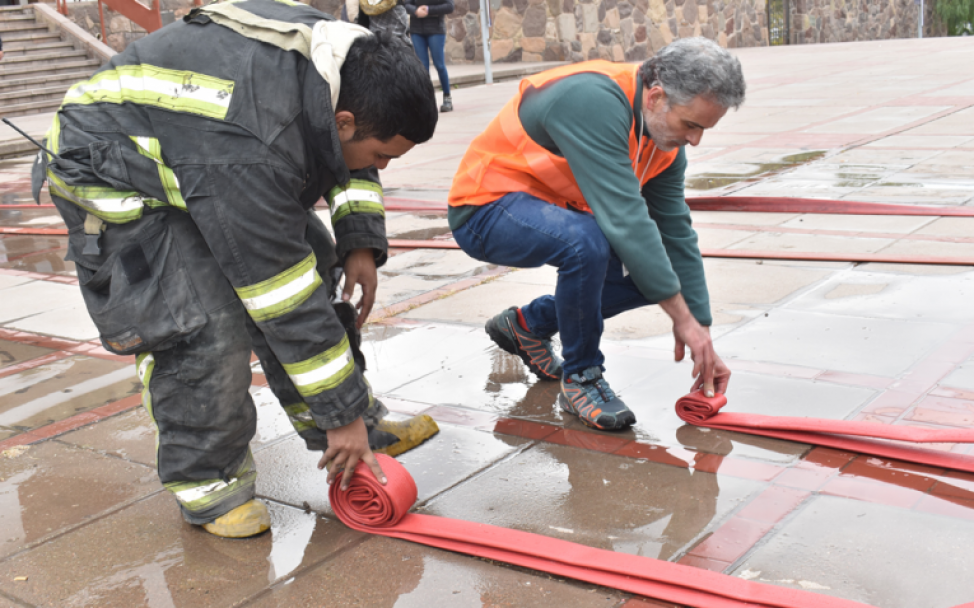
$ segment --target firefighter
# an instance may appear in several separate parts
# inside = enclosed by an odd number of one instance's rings
[[[185,18],[129,45],[91,78],[70,88],[56,116],[34,171],[35,197],[44,179],[69,231],[68,260],[75,262],[83,298],[107,350],[136,357],[145,406],[158,429],[157,469],[162,482],[177,500],[185,520],[221,537],[248,537],[269,529],[268,508],[254,499],[256,472],[249,444],[256,431],[256,410],[249,393],[252,349],[271,388],[309,449],[324,451],[318,468],[328,468],[328,483],[362,459],[381,481],[385,479],[373,453],[401,454],[438,432],[429,416],[392,423],[363,375],[365,363],[358,346],[359,330],[374,304],[378,268],[387,258],[383,198],[377,171],[431,137],[438,117],[433,88],[413,50],[289,0],[240,0],[194,9]],[[312,208],[322,196],[328,201],[334,240]],[[363,295],[353,306],[356,285]]]

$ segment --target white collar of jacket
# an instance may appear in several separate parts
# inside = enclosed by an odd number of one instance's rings
[[[349,48],[358,37],[373,35],[368,30],[360,26],[340,21],[319,21],[313,28],[310,43],[310,58],[318,72],[329,85],[330,89],[332,110],[336,110],[341,81],[340,69],[346,59]]]
[[[200,11],[209,15],[212,20],[249,38],[260,40],[288,51],[296,51],[313,62],[316,69],[330,87],[332,111],[336,109],[340,86],[340,69],[354,40],[360,37],[372,35],[369,30],[360,26],[340,21],[321,20],[316,22],[313,28],[301,23],[294,23],[264,18],[241,8],[232,3],[215,3],[203,7]]]

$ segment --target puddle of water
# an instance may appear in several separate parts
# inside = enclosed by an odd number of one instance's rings
[[[744,182],[753,182],[770,177],[799,165],[811,162],[821,158],[828,152],[824,150],[806,152],[783,156],[780,162],[753,164],[754,170],[746,173],[736,174],[731,174],[716,172],[699,174],[685,181],[686,189],[701,190],[709,190],[721,188]]]

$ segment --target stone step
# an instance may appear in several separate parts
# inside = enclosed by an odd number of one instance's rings
[[[87,58],[86,53],[81,50],[75,50],[73,49],[69,51],[50,53],[45,52],[20,56],[13,56],[8,60],[5,55],[3,62],[0,65],[0,78],[4,78],[13,70],[23,68],[44,69],[49,67],[53,64],[73,60],[82,60]]]
[[[72,42],[63,41],[58,39],[54,41],[34,43],[23,43],[17,44],[4,42],[4,62],[9,61],[15,57],[21,57],[42,52],[55,52],[60,53],[75,50]]]
[[[45,100],[11,104],[4,104],[0,109],[0,115],[8,117],[20,116],[39,113],[56,111],[60,105],[62,99],[53,99],[49,100]]]
[[[19,22],[12,24],[0,22],[0,38],[5,39],[9,33],[11,36],[27,32],[33,32],[50,31],[47,25],[37,23],[32,16],[29,21]]]
[[[16,78],[11,78],[0,80],[0,93],[4,93],[49,85],[60,85],[64,91],[75,83],[89,78],[91,73],[90,69],[84,70],[69,71],[58,74],[33,75]]]
[[[38,76],[45,75],[62,74],[66,72],[76,72],[80,70],[89,70],[92,72],[99,67],[103,62],[99,59],[91,59],[84,58],[70,61],[48,63],[41,69],[30,65],[14,67],[4,67],[5,61],[0,63],[0,80],[5,80],[13,77]]]
[[[48,42],[56,42],[62,40],[59,33],[46,30],[42,32],[27,34],[21,34],[16,36],[10,35],[6,35],[2,36],[5,51],[11,48],[15,45],[21,45],[42,44]]]
[[[4,28],[25,23],[35,23],[35,16],[31,13],[7,13],[2,15],[0,19],[0,32]]]
[[[61,85],[55,85],[51,86],[37,86],[30,88],[5,92],[0,92],[0,106],[4,107],[8,107],[12,105],[53,100],[60,102],[63,98],[68,87]]]

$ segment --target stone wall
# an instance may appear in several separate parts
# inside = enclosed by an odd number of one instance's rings
[[[125,17],[103,6],[103,12],[105,20],[105,43],[115,51],[120,52],[131,42],[146,35],[146,30],[132,22]],[[101,39],[102,33],[97,0],[68,3],[69,18],[97,38]],[[162,0],[161,9],[162,24],[168,24],[188,13],[193,7],[192,0]],[[150,4],[151,0],[143,3]]]
[[[790,44],[800,44],[875,40],[895,38],[915,38],[918,34],[918,6],[911,0],[789,0]],[[934,2],[926,1],[925,5],[924,36],[946,36],[945,27],[934,13]]]
[[[702,35],[728,48],[764,46],[769,43],[767,0],[489,0],[492,21],[490,49],[493,62],[576,61],[599,58],[616,61],[640,61],[649,57],[674,39]],[[784,0],[788,16],[790,44],[800,44],[916,37],[918,10],[912,0]],[[446,53],[448,63],[483,62],[479,0],[455,0],[456,10],[446,18],[447,30]],[[146,35],[145,30],[106,8],[106,43],[118,52],[133,40]],[[71,19],[97,37],[101,35],[96,1],[70,3]],[[163,24],[180,18],[192,9],[192,0],[162,0]],[[944,35],[944,28],[932,11],[933,2],[926,2],[925,35]],[[310,0],[311,6],[338,16],[342,0]]]

